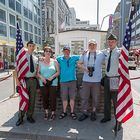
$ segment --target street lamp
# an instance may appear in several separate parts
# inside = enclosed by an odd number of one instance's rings
[[[55,15],[54,13],[55,17],[55,54],[58,55],[59,51],[58,37],[58,32],[59,34],[58,29],[58,0],[55,0],[54,7],[54,11]]]
[[[102,20],[100,29],[101,31],[104,21],[104,19],[111,16],[113,17],[113,14],[109,14],[105,16],[104,16]]]

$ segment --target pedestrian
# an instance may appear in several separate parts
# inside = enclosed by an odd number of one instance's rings
[[[58,77],[60,72],[59,71],[59,65],[56,59],[51,58],[53,52],[51,48],[47,46],[45,46],[44,49],[44,58],[43,60],[39,62],[38,76],[40,85],[40,88],[43,100],[43,105],[45,112],[44,120],[54,120],[56,116],[55,112],[56,110],[56,103],[57,91],[58,81]],[[51,113],[50,117],[49,115],[49,108],[51,112]]]
[[[21,111],[20,109],[19,111],[18,118],[19,116],[17,123],[16,121],[16,126],[18,126],[22,124],[23,123],[23,119],[26,112],[27,119],[27,121],[31,123],[35,123],[35,121],[33,117],[34,110],[35,104],[35,98],[37,93],[36,86],[37,88],[37,84],[36,73],[38,64],[38,60],[33,54],[32,56],[34,49],[35,51],[35,45],[31,39],[27,44],[27,50],[26,55],[28,62],[29,67],[29,71],[26,73],[25,77],[22,78],[24,78],[26,83],[26,87],[29,97],[28,102],[29,100],[29,105],[27,111],[28,112]],[[16,80],[17,86],[20,86],[20,83],[17,77]],[[18,74],[17,72],[16,76]]]
[[[111,120],[111,100],[113,101],[114,113],[115,115],[116,110],[117,94],[118,93],[117,88],[119,87],[116,87],[116,90],[111,89],[113,85],[111,83],[113,82],[111,82],[113,79],[115,85],[118,85],[119,77],[118,69],[119,65],[120,50],[117,46],[117,38],[114,34],[110,34],[107,39],[107,41],[108,49],[104,50],[103,52],[105,56],[105,62],[106,70],[104,80],[104,117],[101,121],[101,123],[105,123]]]
[[[70,55],[70,47],[68,46],[64,46],[63,51],[64,56],[61,56],[57,58],[58,62],[60,66],[60,84],[61,96],[63,107],[63,112],[60,114],[59,119],[62,119],[66,117],[67,115],[67,109],[69,99],[70,101],[70,107],[71,111],[70,116],[71,116],[73,120],[77,119],[77,116],[75,112],[74,111],[76,91],[77,92],[76,86],[76,82],[77,78],[76,77],[76,73],[77,61],[79,60],[79,56],[74,55]]]
[[[79,61],[78,60],[78,65],[84,72],[83,78],[82,87],[80,94],[81,100],[81,107],[82,113],[78,120],[81,121],[82,121],[88,118],[89,114],[88,112],[89,106],[89,101],[90,95],[92,98],[92,106],[91,115],[90,117],[91,121],[95,121],[96,119],[96,110],[98,105],[100,90],[101,86],[100,83],[102,76],[102,64],[104,59],[104,55],[101,51],[97,51],[97,43],[95,39],[92,39],[88,41],[88,48],[86,52],[82,54]]]

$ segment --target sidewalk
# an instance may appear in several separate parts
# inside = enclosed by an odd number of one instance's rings
[[[112,129],[114,125],[114,118],[113,120],[107,123],[103,124],[99,123],[103,116],[103,114],[98,114],[97,117],[97,121],[93,122],[92,122],[88,119],[83,122],[80,122],[76,120],[72,120],[69,116],[62,120],[58,120],[58,113],[56,120],[51,122],[49,121],[45,121],[43,118],[44,114],[35,112],[35,116],[34,117],[36,121],[36,123],[34,124],[30,124],[26,121],[26,117],[24,120],[24,124],[18,127],[15,126],[18,116],[18,105],[19,99],[17,98],[11,98],[11,99],[4,102],[0,103],[0,137],[1,139],[12,140],[20,140],[18,139],[25,140],[47,140],[68,140],[66,139],[75,140],[127,140],[140,140],[140,94],[139,94],[134,91],[133,90],[134,108],[134,115],[129,121],[124,124],[123,123],[123,128],[120,132],[119,130],[117,137],[115,139],[114,133],[112,133]]]
[[[8,69],[10,70],[1,70],[0,73],[0,80],[11,75],[12,74],[12,70]]]

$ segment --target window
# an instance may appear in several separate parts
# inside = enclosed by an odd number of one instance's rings
[[[37,15],[34,15],[34,20],[37,24]]]
[[[34,27],[34,33],[37,34],[37,27]]]
[[[35,43],[38,43],[38,38],[39,37],[35,36]]]
[[[29,32],[33,32],[33,27],[30,23],[29,26]]]
[[[29,40],[33,40],[33,34],[28,34]]]
[[[16,29],[14,27],[10,26],[10,37],[12,38],[16,38]]]
[[[41,31],[42,30],[38,29],[38,35],[41,35]]]
[[[41,25],[41,20],[39,16],[38,19],[38,24]]]
[[[15,10],[15,0],[9,0],[9,7],[14,10]]]
[[[24,16],[28,18],[28,10],[25,6],[24,9]]]
[[[21,19],[18,18],[19,28],[22,28],[22,23]]]
[[[0,21],[5,22],[6,22],[6,12],[1,9],[0,10]]]
[[[33,18],[32,13],[29,9],[28,13],[29,11],[29,19],[32,20]]]
[[[0,36],[7,36],[7,32],[6,25],[2,23],[0,23]]]
[[[47,7],[47,19],[49,19],[49,9]]]
[[[38,44],[41,44],[41,38],[39,36],[38,40],[39,38],[38,42],[39,40]]]
[[[24,30],[28,31],[28,23],[24,21]]]
[[[1,3],[5,5],[5,0],[0,0],[0,4]]]
[[[21,14],[21,4],[18,2],[16,2],[16,11]]]
[[[24,32],[24,40],[27,41],[28,41],[28,33],[26,32]]]
[[[9,13],[9,17],[10,23],[11,25],[15,26],[15,16],[14,16],[10,14]]]

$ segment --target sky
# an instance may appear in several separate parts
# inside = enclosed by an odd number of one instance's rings
[[[96,24],[97,22],[97,0],[66,0],[68,5],[71,9],[72,6],[75,10],[76,12],[76,18],[80,19],[81,20],[89,20],[90,22],[90,24]],[[116,8],[116,7],[120,1],[121,0],[99,0],[99,22],[100,26],[102,21],[104,17],[109,14],[113,14]],[[108,18],[105,18],[103,23],[102,30],[107,30],[108,28]]]

